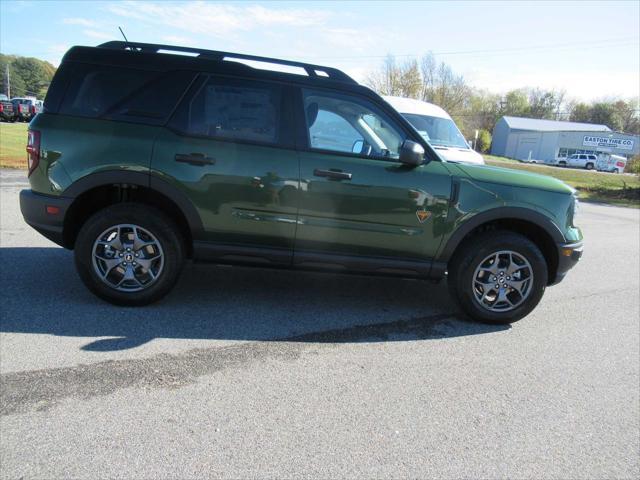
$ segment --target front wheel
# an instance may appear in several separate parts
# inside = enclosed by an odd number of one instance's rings
[[[75,245],[75,264],[80,277],[89,290],[100,298],[114,304],[128,306],[137,306],[144,305],[157,301],[168,293],[177,281],[184,261],[184,244],[173,221],[155,208],[136,203],[120,203],[108,207],[97,212],[85,222],[78,235]]]
[[[509,231],[494,230],[481,233],[470,238],[458,250],[450,263],[448,283],[451,294],[465,313],[474,319],[485,323],[498,324],[506,324],[514,322],[528,315],[536,306],[542,298],[547,284],[548,272],[546,260],[538,247],[526,237]]]

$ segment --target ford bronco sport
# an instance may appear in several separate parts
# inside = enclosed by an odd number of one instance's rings
[[[510,323],[527,315],[539,302],[547,286],[559,282],[582,255],[582,233],[574,224],[577,204],[574,190],[556,179],[512,170],[445,162],[407,120],[370,89],[361,86],[340,70],[316,65],[216,51],[126,42],[109,42],[97,47],[73,47],[67,52],[51,84],[43,110],[29,125],[27,153],[30,189],[21,191],[21,209],[26,222],[55,243],[73,250],[79,277],[96,296],[118,305],[144,305],[164,297],[175,284],[185,260],[311,269],[448,280],[452,295],[468,315],[483,322]]]

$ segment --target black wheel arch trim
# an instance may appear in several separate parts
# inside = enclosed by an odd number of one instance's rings
[[[78,180],[72,184],[62,193],[65,197],[76,198],[86,192],[98,187],[110,185],[133,185],[148,188],[162,194],[176,204],[184,216],[191,230],[192,238],[198,238],[204,230],[202,220],[196,208],[185,194],[165,180],[149,172],[142,172],[122,170],[109,170],[90,174]]]
[[[442,262],[448,262],[457,248],[467,236],[471,232],[482,225],[497,220],[507,220],[511,219],[516,220],[526,221],[536,225],[544,230],[553,240],[557,244],[566,242],[564,235],[555,223],[547,216],[534,210],[522,207],[500,207],[481,212],[475,215],[460,225],[456,231],[451,236],[435,259]]]

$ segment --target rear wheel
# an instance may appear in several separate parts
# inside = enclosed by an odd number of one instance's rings
[[[594,164],[592,163],[587,163],[585,167],[588,170],[593,170],[594,168]]]
[[[119,305],[133,306],[144,305],[157,301],[168,293],[177,281],[184,261],[184,244],[173,221],[157,209],[137,203],[121,203],[106,208],[96,213],[86,221],[79,232],[75,246],[75,261],[78,272],[82,280],[92,293],[109,302]]]
[[[526,237],[512,232],[498,230],[486,232],[473,236],[460,247],[450,263],[448,283],[451,295],[455,298],[464,312],[472,318],[485,323],[500,324],[512,323],[528,315],[535,307],[543,296],[548,276],[546,260],[538,247]]]

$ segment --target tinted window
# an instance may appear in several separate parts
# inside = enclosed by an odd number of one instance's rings
[[[163,124],[166,120],[193,79],[195,73],[189,72],[169,72],[147,84],[110,108],[105,117],[130,121],[142,121],[153,124]]]
[[[59,113],[79,116],[94,117],[155,124],[164,123],[195,74],[187,72],[156,72],[116,67],[85,65],[77,65],[74,71]]]
[[[182,103],[171,123],[174,128],[189,134],[225,139],[232,139],[270,143],[277,143],[279,139],[279,121],[282,100],[281,87],[257,82],[209,78],[193,96]]]
[[[78,69],[67,90],[60,112],[64,114],[92,117],[97,117],[104,114],[118,103],[130,95],[158,75],[156,72],[100,66],[87,65]]]
[[[383,159],[398,159],[400,147],[406,137],[403,132],[381,111],[369,100],[354,96],[331,92],[304,90],[304,109],[308,132],[308,139],[310,147],[341,152],[352,152],[371,157]]]

